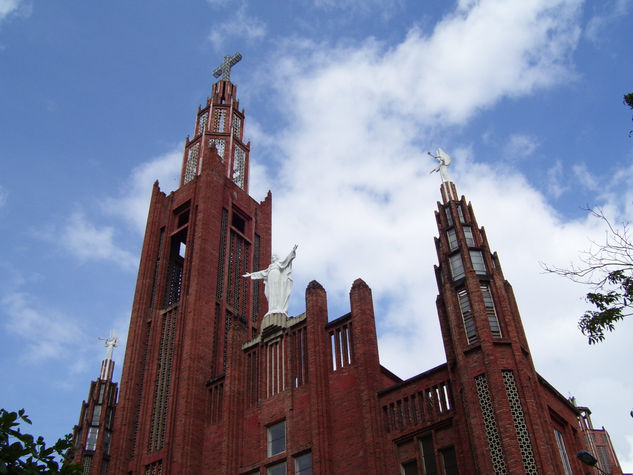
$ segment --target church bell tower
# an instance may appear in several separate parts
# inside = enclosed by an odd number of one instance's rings
[[[478,226],[472,206],[463,197],[459,198],[454,184],[445,176],[441,187],[442,203],[438,203],[436,218],[439,234],[435,241],[439,264],[435,269],[439,295],[436,301],[456,407],[454,425],[461,432],[460,437],[465,443],[458,455],[462,467],[471,466],[474,473],[515,474],[558,473],[550,461],[559,459],[548,420],[544,415],[549,414],[527,341],[511,285],[505,280],[497,254],[491,252],[484,228]]]
[[[250,142],[244,143],[244,109],[240,110],[236,94],[238,88],[230,80],[230,70],[242,57],[238,54],[226,57],[213,74],[220,79],[212,86],[211,97],[197,110],[193,136],[186,139],[179,188],[167,195],[154,183],[131,316],[119,401],[114,424],[116,434],[112,448],[112,473],[156,474],[167,473],[197,473],[204,464],[204,422],[210,418],[213,404],[222,398],[222,386],[209,384],[222,378],[227,370],[227,356],[240,341],[231,336],[231,328],[240,327],[240,335],[252,336],[257,332],[266,308],[262,284],[241,277],[271,259],[271,194],[259,203],[248,195],[248,183]]]

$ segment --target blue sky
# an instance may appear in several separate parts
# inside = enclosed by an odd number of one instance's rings
[[[614,222],[633,219],[632,112],[622,104],[622,94],[633,91],[631,1],[584,2],[579,0],[481,1],[316,0],[257,2],[230,0],[167,2],[89,2],[0,0],[0,231],[1,407],[28,409],[37,432],[51,439],[70,432],[106,351],[96,337],[107,337],[112,327],[125,338],[151,184],[157,177],[166,192],[176,187],[185,137],[192,132],[197,108],[210,93],[211,73],[225,55],[240,51],[244,58],[231,73],[246,114],[245,132],[251,140],[251,195],[261,200],[271,188],[274,202],[274,251],[284,255],[297,242],[291,314],[303,312],[303,288],[316,278],[328,291],[331,319],[348,311],[347,293],[354,279],[361,276],[374,291],[382,363],[404,378],[445,361],[435,309],[434,212],[440,181],[426,152],[441,146],[453,156],[450,173],[459,190],[472,202],[480,225],[485,226],[492,249],[498,250],[506,278],[513,284],[537,370],[562,393],[593,409],[594,424],[608,428],[624,469],[633,472],[633,384],[630,379],[632,322],[624,322],[602,345],[589,347],[575,327],[587,289],[543,272],[539,262],[565,266],[593,241],[603,239],[605,228],[582,209],[587,205],[603,207]],[[119,378],[124,348],[114,350]]]

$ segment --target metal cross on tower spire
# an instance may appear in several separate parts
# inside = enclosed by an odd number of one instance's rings
[[[237,51],[233,56],[229,55],[224,56],[223,64],[219,66],[213,71],[213,76],[217,78],[221,76],[221,80],[226,81],[230,81],[230,72],[232,67],[242,59],[242,55]]]

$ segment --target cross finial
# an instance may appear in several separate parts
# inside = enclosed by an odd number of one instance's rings
[[[224,59],[222,65],[216,68],[213,72],[213,76],[217,78],[221,76],[221,80],[226,81],[230,81],[230,72],[232,67],[238,62],[242,59],[242,55],[237,51],[233,56],[229,55],[224,56]]]

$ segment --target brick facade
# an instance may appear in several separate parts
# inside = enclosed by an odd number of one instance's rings
[[[550,474],[585,473],[574,453],[587,448],[581,412],[536,373],[510,284],[504,279],[498,256],[490,251],[484,229],[478,226],[472,208],[450,182],[441,185],[442,200],[436,214],[439,236],[435,241],[439,264],[435,267],[438,289],[437,305],[447,362],[404,381],[380,365],[371,290],[363,280],[356,280],[350,290],[350,313],[329,319],[326,292],[318,282],[310,282],[305,292],[305,314],[261,322],[267,308],[262,282],[243,279],[240,275],[265,267],[271,258],[271,194],[258,203],[248,195],[249,144],[243,144],[244,111],[239,111],[235,85],[223,79],[214,85],[211,99],[197,112],[194,138],[186,141],[180,188],[167,196],[154,184],[131,319],[108,473],[141,475],[182,474],[318,473],[323,474],[541,473]]]

